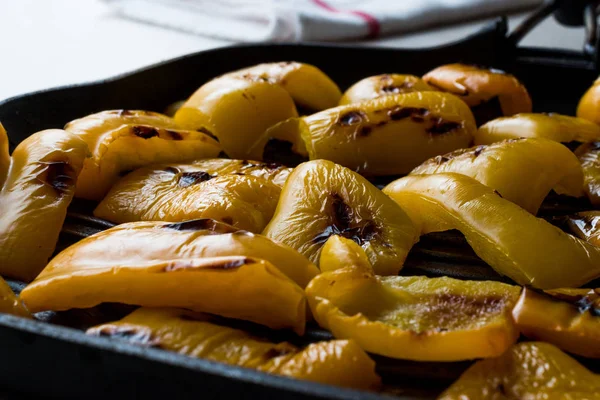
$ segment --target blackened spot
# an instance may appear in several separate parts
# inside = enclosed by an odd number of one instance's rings
[[[483,151],[488,146],[484,145],[481,145],[476,147],[473,153],[474,155],[474,157],[478,157]]]
[[[224,217],[223,216],[222,221],[225,223],[229,225],[233,225],[234,222],[232,218],[230,217]]]
[[[167,134],[171,137],[171,139],[176,141],[183,140],[183,137],[180,133],[175,131],[167,130]]]
[[[500,382],[497,387],[498,393],[499,391],[501,395],[506,396],[507,394],[506,389],[503,382]]]
[[[263,358],[268,359],[270,359],[290,354],[294,353],[296,352],[292,349],[286,348],[270,348],[263,356]]]
[[[502,109],[500,101],[498,96],[494,96],[488,100],[481,103],[475,106],[472,106],[471,109],[475,118],[477,126],[480,126],[491,120],[504,116]]]
[[[219,140],[211,131],[204,127],[202,127],[197,129],[197,132],[199,132],[203,133],[212,138],[218,142],[219,142]]]
[[[210,180],[215,177],[204,171],[195,171],[193,172],[184,172],[179,176],[178,183],[180,187],[188,187],[200,183]]]
[[[211,264],[205,264],[200,267],[203,269],[221,269],[225,270],[238,268],[244,265],[252,263],[252,260],[244,257],[241,257],[230,260],[224,261],[217,260]],[[180,271],[190,269],[194,269],[198,267],[192,263],[187,263],[184,261],[178,261],[167,265],[163,271],[166,272]]]
[[[165,168],[164,171],[167,172],[174,174],[177,174],[181,172],[179,169],[174,167],[169,166]]]
[[[495,194],[501,198],[503,198],[503,196],[498,191],[494,189],[493,193],[494,191],[494,195]]]
[[[46,176],[46,183],[52,187],[59,196],[65,195],[75,184],[75,170],[66,162],[61,161],[59,162],[53,162],[47,163]]]
[[[180,231],[191,231],[208,230],[214,232],[215,234],[228,233],[232,233],[238,230],[230,226],[208,218],[192,220],[181,222],[162,225],[159,227],[162,229],[170,229]]]
[[[359,124],[367,119],[367,117],[365,113],[361,111],[349,111],[339,117],[338,124],[342,125],[343,126],[348,126],[356,124]]]
[[[156,128],[145,126],[134,126],[130,129],[132,129],[133,134],[144,139],[148,139],[159,135],[159,134]]]
[[[266,145],[263,154],[263,160],[269,163],[294,167],[307,160],[308,159],[293,151],[293,145],[291,142],[277,139],[270,139]]]
[[[360,136],[369,136],[372,131],[372,128],[368,126],[365,126],[360,129],[359,137]]]
[[[243,92],[242,95],[244,98],[248,100],[249,98],[249,97],[246,92]]]
[[[388,115],[391,120],[401,120],[409,117],[414,118],[421,118],[427,116],[430,111],[425,108],[407,107],[401,108],[403,107],[396,107],[388,110]]]
[[[332,194],[333,202],[333,216],[334,224],[341,230],[348,229],[353,218],[353,212],[350,206],[346,204],[339,194]]]
[[[251,163],[247,160],[242,160],[241,163],[244,167],[245,166],[247,165]]]
[[[445,134],[450,132],[462,126],[462,124],[458,122],[446,121],[440,117],[432,119],[432,126],[425,130],[430,134],[435,135]]]

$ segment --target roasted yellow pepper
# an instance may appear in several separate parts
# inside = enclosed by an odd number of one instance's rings
[[[507,399],[548,400],[600,400],[600,377],[587,369],[572,358],[550,344],[541,342],[527,342],[518,344],[500,357],[479,361],[472,366],[451,386],[437,400],[496,400]]]
[[[552,113],[549,114],[524,113],[506,117],[498,118],[485,124],[479,128],[475,135],[475,145],[489,144],[500,141],[524,137],[527,138],[544,138],[564,143],[575,141],[582,142],[588,142],[600,140],[600,127],[593,123],[584,119]]]
[[[413,75],[389,74],[382,74],[365,78],[352,85],[343,95],[339,103],[341,105],[350,104],[385,96],[403,93],[408,93],[418,91],[435,91],[435,89],[420,78]]]
[[[228,76],[232,76],[259,81],[265,81],[279,85],[289,93],[298,108],[313,112],[337,106],[342,94],[337,85],[322,71],[313,65],[296,62],[277,62],[261,64],[229,73]]]
[[[176,122],[191,129],[197,129],[206,125],[216,135],[225,153],[232,158],[246,158],[262,160],[264,149],[269,139],[262,134],[271,126],[279,122],[298,115],[293,101],[289,93],[279,85],[262,80],[224,75],[205,84],[196,91],[177,112],[174,117]]]
[[[447,64],[435,69],[423,76],[423,80],[435,88],[460,96],[471,108],[479,125],[498,117],[511,115],[526,112],[531,112],[532,108],[531,98],[522,83],[512,75],[508,74],[503,71],[462,64]]]
[[[576,116],[593,122],[600,125],[600,77],[593,84],[585,93],[580,100],[577,109]]]
[[[266,179],[279,186],[283,186],[292,170],[292,169],[277,163],[270,162],[268,163],[255,161],[219,158],[196,161],[193,163],[194,167],[198,168],[214,176],[233,175],[245,175],[254,176]]]
[[[117,182],[94,211],[95,216],[117,223],[123,223],[143,220],[150,221],[167,221],[176,222],[202,218],[211,218],[251,232],[260,233],[273,216],[281,190],[279,186],[263,178],[249,175],[213,175],[201,166],[168,164],[141,168],[129,174]]]
[[[6,132],[0,127],[0,172],[3,185],[0,194],[0,208],[2,212],[0,219],[0,275],[14,278],[28,282],[34,279],[47,263],[55,248],[67,211],[75,190],[75,183],[88,153],[88,148],[85,142],[73,134],[60,130],[48,130],[36,133],[20,143],[14,151],[11,158],[8,153]]]
[[[296,144],[293,149],[301,155],[306,151],[311,160],[318,159],[327,159],[366,175],[390,175],[407,173],[422,162],[431,157],[469,146],[476,129],[471,111],[460,99],[446,93],[432,92],[416,92],[383,97],[359,103],[341,106],[276,125],[265,133],[266,137],[289,141]]]
[[[518,283],[544,289],[580,286],[600,276],[600,249],[564,232],[557,227],[542,219],[537,218],[513,203],[500,197],[494,190],[467,176],[454,173],[407,176],[389,184],[383,191],[391,197],[405,210],[421,230],[421,234],[456,229],[463,233],[476,254],[498,272],[509,277]]]
[[[313,262],[317,262],[323,245],[331,235],[339,235],[354,240],[365,250],[377,273],[383,275],[396,274],[402,267],[408,252],[417,239],[416,230],[408,216],[393,201],[360,175],[348,169],[329,161],[318,160],[304,163],[294,169],[283,189],[273,218],[263,232],[267,237],[290,246],[309,258]]]
[[[203,126],[201,132],[183,130],[170,118],[161,114],[145,111],[113,110],[90,115],[67,124],[64,129],[80,136],[88,145],[93,157],[86,160],[82,171],[77,182],[76,196],[92,200],[101,200],[121,173],[147,165],[157,163],[189,161],[204,158],[216,157],[222,149]]]
[[[600,248],[600,211],[588,211],[586,212],[580,212],[570,216],[566,217],[567,225],[571,232],[581,239],[586,241]]]
[[[276,344],[253,336],[241,330],[221,325],[206,315],[179,309],[160,309],[140,308],[118,322],[104,324],[90,329],[86,332],[91,335],[124,339],[141,346],[156,347],[186,355],[253,369],[269,373],[322,383],[362,389],[376,389],[381,381],[374,370],[375,364],[363,350],[353,341],[337,340],[314,343],[302,350],[286,342]]]
[[[24,306],[22,302],[12,291],[8,284],[0,277],[0,313],[12,314],[18,316],[30,318],[31,316],[27,309]]]
[[[314,317],[321,326],[330,330],[336,338],[355,340],[366,351],[390,357],[426,361],[449,361],[498,356],[517,341],[518,333],[512,322],[510,312],[518,297],[520,288],[497,282],[462,281],[449,278],[405,277],[392,276],[386,277],[376,276],[358,245],[348,239],[332,236],[324,247],[321,264],[325,271],[312,280],[305,291]]]
[[[551,343],[566,351],[587,357],[600,358],[600,290],[588,289],[560,289],[548,291],[544,294],[536,292],[531,289],[524,288],[520,298],[513,311],[513,316],[519,330],[527,337]]]
[[[592,142],[583,144],[576,149],[575,153],[579,159],[583,170],[584,178],[584,189],[587,196],[591,203],[596,207],[600,207],[600,142]]]
[[[502,197],[515,203],[533,214],[537,212],[544,199],[553,188],[559,193],[577,197],[583,195],[583,172],[577,157],[567,148],[559,143],[545,139],[512,139],[488,145],[481,145],[468,149],[463,149],[430,159],[413,170],[411,175],[453,172],[469,176],[499,192]]]
[[[274,328],[291,328],[301,333],[304,328],[306,306],[302,287],[319,272],[307,259],[291,249],[273,242],[261,236],[253,234],[207,219],[177,223],[143,222],[124,224],[89,237],[68,248],[55,257],[33,283],[23,290],[21,297],[31,312],[91,307],[104,302],[115,302],[154,307],[182,307],[256,322]]]

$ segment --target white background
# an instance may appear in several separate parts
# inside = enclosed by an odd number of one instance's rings
[[[228,44],[229,42],[182,33],[123,19],[98,0],[0,0],[0,100],[23,93],[44,88],[105,78],[173,57]],[[452,41],[463,37],[484,25],[485,21],[394,38],[387,38],[365,44],[393,47],[423,47]],[[548,20],[524,40],[525,45],[579,49],[583,41],[583,29],[564,28],[552,20]],[[510,17],[511,27],[523,19],[523,15]]]

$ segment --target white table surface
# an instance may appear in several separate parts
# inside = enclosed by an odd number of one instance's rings
[[[211,48],[227,45],[231,42],[182,33],[121,18],[99,0],[0,0],[0,100],[16,95],[45,88],[105,78],[170,58]],[[414,34],[361,43],[375,46],[398,47],[425,47],[457,40],[485,25],[488,20]],[[583,41],[583,29],[560,27],[553,19],[548,19],[524,40],[523,45],[580,49]],[[511,28],[524,18],[522,14],[509,18]]]

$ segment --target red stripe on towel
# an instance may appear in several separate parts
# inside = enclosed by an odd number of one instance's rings
[[[356,10],[343,10],[337,9],[328,4],[323,0],[312,0],[315,4],[328,11],[335,13],[342,13],[354,15],[361,17],[367,24],[369,31],[368,38],[374,38],[378,36],[381,28],[378,20],[373,16],[365,12]]]

